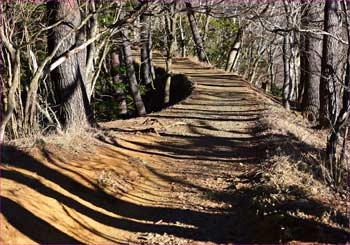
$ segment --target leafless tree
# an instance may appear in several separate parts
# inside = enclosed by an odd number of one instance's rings
[[[320,74],[322,42],[322,36],[309,32],[311,33],[302,33],[300,45],[301,53],[300,79],[303,87],[303,93],[301,106],[305,117],[314,123],[318,122],[319,109],[320,103],[319,92]],[[321,14],[322,4],[312,1],[306,1],[302,8],[301,24],[303,29],[322,30],[321,20],[322,16]]]
[[[146,114],[146,110],[139,90],[139,85],[137,80],[132,51],[130,42],[129,37],[129,31],[127,27],[123,29],[122,33],[123,49],[123,53],[125,57],[125,63],[127,71],[127,75],[131,92],[137,111],[137,115],[141,116]]]
[[[118,49],[112,52],[111,56],[112,62],[112,70],[113,82],[116,87],[117,87],[115,93],[116,99],[118,103],[119,111],[119,115],[123,116],[127,115],[128,110],[127,109],[126,97],[125,92],[122,87],[121,84],[125,84],[126,82],[123,74],[121,74],[121,68],[123,65],[123,61],[122,57],[123,57],[121,48]]]
[[[92,121],[92,110],[90,106],[88,95],[91,85],[86,83],[86,49],[69,57],[67,61],[62,64],[51,72],[51,78],[54,84],[56,101],[60,108],[59,113],[59,117],[65,128],[76,128],[77,126],[84,127]],[[85,34],[82,29],[77,32],[69,33],[78,27],[81,22],[81,16],[78,2],[75,0],[67,1],[51,1],[47,3],[49,23],[51,25],[64,18],[64,22],[58,25],[50,31],[48,45],[50,54],[57,47],[59,42],[67,35],[69,36],[58,50],[54,58],[57,58],[74,47],[78,46],[84,42]]]
[[[166,13],[164,17],[165,19],[165,26],[167,38],[167,43],[166,41],[167,46],[166,51],[166,79],[165,83],[164,100],[164,104],[168,104],[170,101],[170,91],[172,75],[172,59],[174,54],[176,30],[177,13],[176,10],[176,3],[169,3],[164,5],[164,6]]]
[[[347,48],[346,71],[345,75],[342,87],[343,85],[342,107],[334,122],[331,132],[328,138],[326,151],[327,155],[326,162],[326,167],[330,174],[330,180],[335,183],[336,186],[341,186],[344,175],[345,162],[347,157],[347,139],[349,127],[350,101],[350,44]],[[350,43],[350,2],[343,1],[339,4],[342,4],[346,29],[348,42]],[[328,7],[332,8],[332,6],[326,6]]]
[[[149,84],[152,83],[153,78],[152,73],[152,64],[150,54],[151,56],[151,49],[150,45],[151,39],[150,21],[148,16],[144,14],[140,16],[140,20],[142,25],[140,37],[141,39],[141,75],[142,79],[145,84]]]
[[[196,46],[197,54],[199,61],[204,62],[208,62],[208,60],[205,53],[205,50],[201,35],[200,34],[196,18],[194,13],[195,13],[190,2],[186,2],[185,4],[186,4],[188,18],[193,36],[194,41]]]
[[[334,124],[338,114],[338,103],[339,93],[338,84],[339,74],[338,70],[340,45],[337,39],[328,35],[324,35],[323,39],[322,60],[321,67],[320,98],[319,121],[321,126],[328,127]],[[336,37],[341,37],[341,27],[340,2],[336,1],[326,1],[324,9],[324,32],[330,33]]]

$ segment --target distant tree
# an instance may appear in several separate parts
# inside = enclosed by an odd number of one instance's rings
[[[179,18],[178,25],[180,37],[181,54],[182,57],[185,57],[186,55],[186,47],[185,32],[183,23],[182,18],[182,17],[180,14]]]
[[[199,30],[197,22],[194,11],[190,2],[186,2],[187,14],[191,29],[194,41],[196,46],[197,54],[199,61],[204,62],[208,62],[207,57],[205,53],[204,45]]]
[[[116,88],[115,93],[116,99],[118,103],[119,111],[119,115],[124,117],[127,113],[127,106],[125,93],[122,85],[125,84],[123,70],[122,50],[120,48],[112,52],[111,56],[112,62],[112,70],[113,84]]]
[[[214,4],[212,3],[209,4],[207,0],[206,2],[205,9],[205,21],[203,31],[202,39],[204,44],[205,44],[207,39],[209,27],[211,18],[210,14],[211,10],[210,5]]]
[[[148,54],[148,66],[150,74],[152,81],[154,81],[156,77],[154,65],[153,60],[153,39],[152,35],[153,21],[154,21],[151,16],[148,18],[147,35],[147,42],[148,46],[147,50]]]
[[[290,109],[290,102],[292,98],[293,86],[293,81],[291,73],[291,59],[290,61],[291,53],[291,38],[290,33],[286,33],[283,37],[283,57],[284,73],[283,94],[283,103],[284,107],[288,110]]]
[[[0,125],[0,143],[2,143],[5,136],[5,130],[8,122],[10,121],[16,106],[16,92],[20,85],[21,79],[21,63],[20,50],[15,48],[15,47],[10,41],[6,35],[4,31],[3,18],[1,18],[0,35],[1,33],[1,43],[7,51],[7,56],[10,61],[9,69],[9,73],[11,73],[8,84],[1,83],[1,93],[3,93],[4,89],[8,90],[7,96],[5,98],[1,98],[0,102],[1,102],[1,112],[0,118],[1,116]],[[0,3],[0,10],[2,14],[2,4]],[[3,68],[3,64],[1,62],[1,68]],[[2,77],[0,82],[3,82]],[[1,53],[3,50],[1,48]],[[2,73],[4,71],[1,69]]]
[[[150,44],[151,38],[151,32],[150,28],[149,17],[144,14],[140,16],[141,28],[141,32],[140,36],[141,42],[141,75],[142,81],[146,84],[151,84],[153,79],[152,74],[152,66],[150,54],[151,54]]]
[[[241,48],[241,40],[243,32],[243,28],[239,28],[233,43],[232,44],[227,61],[225,70],[231,72],[235,66],[238,59],[239,52]]]
[[[166,46],[166,79],[165,84],[164,99],[164,103],[165,105],[169,103],[170,101],[170,91],[172,75],[172,60],[174,53],[175,46],[176,26],[177,17],[176,8],[176,3],[172,3],[170,4],[166,4],[164,7],[166,11],[165,18],[165,26],[167,38]]]
[[[146,114],[146,110],[140,93],[139,86],[137,79],[134,65],[134,61],[129,38],[129,27],[124,27],[122,33],[122,44],[123,48],[124,60],[126,67],[128,80],[131,92],[138,116],[142,116]]]

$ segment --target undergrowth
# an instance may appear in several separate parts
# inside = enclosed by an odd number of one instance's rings
[[[263,143],[267,146],[265,162],[259,171],[261,177],[253,188],[259,195],[255,196],[253,201],[261,215],[273,215],[282,211],[291,217],[296,217],[326,224],[330,226],[349,231],[349,219],[347,215],[348,210],[347,203],[347,197],[349,197],[349,189],[345,180],[342,190],[336,190],[325,181],[324,174],[326,170],[324,167],[324,152],[328,132],[319,130],[312,129],[310,124],[298,113],[286,111],[283,107],[269,101],[265,98],[260,98],[265,101],[266,110],[261,120],[257,134],[263,138]]]

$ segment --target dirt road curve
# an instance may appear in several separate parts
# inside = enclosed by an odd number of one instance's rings
[[[131,195],[143,198],[148,205],[165,207],[154,210],[154,214],[141,210],[148,220],[161,225],[162,230],[155,233],[145,232],[140,232],[138,236],[138,242],[155,243],[189,243],[195,241],[202,241],[220,243],[237,242],[241,243],[254,241],[257,230],[252,230],[251,222],[257,222],[248,218],[249,206],[248,200],[241,199],[237,193],[233,194],[236,185],[242,187],[246,185],[237,177],[252,170],[263,160],[264,150],[264,145],[259,145],[259,140],[253,136],[261,113],[264,109],[263,105],[255,99],[255,94],[244,81],[231,74],[206,68],[185,59],[177,59],[173,66],[177,73],[186,74],[195,85],[192,95],[184,101],[158,113],[151,114],[148,119],[137,119],[129,121],[129,125],[122,122],[115,122],[105,123],[106,127],[117,130],[127,131],[139,128],[155,128],[155,133],[143,136],[146,142],[139,142],[140,134],[134,139],[128,134],[121,136],[118,145],[127,150],[140,153],[145,167],[150,173],[143,186]],[[158,57],[157,61],[161,64],[162,59]]]
[[[234,75],[204,67],[184,59],[177,59],[174,63],[175,72],[186,74],[195,85],[193,92],[187,99],[165,110],[140,118],[110,122],[101,125],[108,130],[98,136],[99,141],[85,141],[71,143],[57,141],[53,146],[40,141],[39,146],[29,153],[14,147],[6,146],[4,163],[1,167],[1,229],[0,244],[16,244],[48,243],[65,244],[79,243],[98,244],[127,243],[168,244],[185,244],[197,242],[216,243],[274,243],[290,241],[287,230],[275,220],[256,215],[256,209],[252,208],[254,196],[250,192],[251,174],[264,161],[266,145],[256,135],[264,106],[247,84]],[[156,56],[156,62],[161,63],[161,58]],[[301,237],[305,237],[301,228]]]

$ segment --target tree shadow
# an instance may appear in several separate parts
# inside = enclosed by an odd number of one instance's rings
[[[278,191],[263,185],[257,189],[230,190],[219,192],[193,184],[183,179],[161,173],[155,169],[147,167],[154,175],[169,182],[175,182],[187,187],[192,188],[202,193],[203,197],[208,197],[218,202],[223,202],[229,204],[233,207],[230,211],[222,210],[225,214],[220,217],[213,219],[229,228],[214,228],[220,230],[221,237],[211,237],[217,242],[234,242],[250,243],[254,242],[265,243],[276,243],[294,240],[305,242],[338,243],[345,243],[348,239],[347,232],[342,229],[335,228],[316,220],[306,219],[289,214],[296,211],[312,215],[321,220],[325,211],[331,214],[330,220],[344,227],[349,226],[349,221],[345,214],[331,212],[331,208],[320,202],[309,198],[307,193],[297,187],[290,190],[295,195],[295,199],[302,201],[280,203],[272,208],[263,208],[256,205],[256,199]],[[286,155],[297,161],[302,151],[315,152],[319,150],[300,141],[292,134],[285,135],[271,134],[262,136],[258,135],[266,129],[260,126],[250,130],[251,135],[257,135],[247,139],[238,138],[234,140],[231,138],[199,136],[188,136],[165,133],[159,135],[167,137],[167,144],[145,144],[130,140],[125,141],[137,145],[137,149],[126,147],[116,141],[111,144],[119,147],[151,155],[159,155],[169,158],[180,159],[184,156],[192,156],[185,160],[199,161],[208,160],[205,156],[213,156],[211,167],[215,168],[215,163],[222,160],[224,165],[235,165],[235,160],[227,161],[223,160],[231,157],[237,158],[246,166],[252,163],[261,163],[266,156],[265,150],[280,147],[279,154]],[[215,147],[221,146],[239,145],[240,149],[235,148],[222,152]],[[205,178],[206,173],[193,173],[194,178],[198,174],[198,178]],[[289,149],[294,149],[298,152],[291,153]],[[176,140],[172,141],[168,138],[173,136]],[[263,216],[264,211],[271,214]],[[314,172],[316,178],[321,177]],[[316,165],[312,160],[309,164]],[[244,180],[248,183],[253,180]],[[172,153],[170,156],[164,153]],[[241,176],[243,182],[245,177]],[[214,175],[207,178],[214,178]],[[207,230],[208,226],[202,229]]]
[[[290,241],[328,243],[345,243],[349,241],[349,234],[343,229],[335,228],[316,220],[321,218],[325,211],[329,211],[331,208],[315,200],[306,197],[309,195],[300,189],[296,188],[289,193],[289,195],[295,195],[296,201],[292,202],[284,202],[278,203],[273,206],[265,203],[259,203],[258,199],[269,195],[278,193],[279,191],[269,186],[261,185],[255,188],[244,188],[237,190],[227,190],[227,192],[212,192],[205,197],[218,201],[230,203],[235,211],[244,214],[241,218],[245,220],[247,226],[252,228],[252,233],[255,235],[251,242],[267,243],[285,243]],[[301,212],[307,215],[313,215],[317,219],[309,219],[294,215],[294,212]],[[347,219],[345,215],[338,214],[335,218],[343,220]],[[343,224],[348,226],[348,223]]]
[[[4,162],[13,167],[35,173],[40,177],[57,184],[71,194],[79,197],[74,199],[43,184],[37,179],[15,170],[2,169],[2,177],[11,180],[35,190],[42,195],[52,198],[66,206],[98,222],[108,226],[133,232],[144,232],[173,235],[182,238],[219,243],[276,243],[289,241],[293,239],[303,242],[345,243],[348,239],[345,231],[331,227],[319,222],[291,216],[288,212],[298,209],[306,213],[318,216],[330,209],[322,204],[307,198],[306,194],[299,190],[297,198],[307,200],[308,205],[304,207],[296,203],[280,204],[273,209],[260,211],[261,207],[256,204],[256,197],[262,197],[276,191],[265,186],[255,189],[241,189],[218,191],[197,185],[183,179],[158,172],[155,168],[147,167],[150,171],[160,179],[194,189],[200,193],[204,199],[209,199],[231,205],[231,208],[197,211],[184,208],[171,208],[141,205],[126,201],[107,193],[96,184],[90,182],[93,188],[87,187],[56,169],[63,166],[51,167],[40,162],[25,152],[12,146],[4,146],[5,153]],[[170,159],[183,160],[184,165],[189,161],[196,161],[204,166],[208,161],[214,170],[218,169],[215,165],[225,166],[256,165],[260,163],[266,158],[265,151],[271,147],[283,146],[281,152],[289,155],[290,144],[295,144],[303,150],[315,150],[311,147],[299,142],[294,135],[277,135],[257,136],[264,128],[250,128],[251,137],[247,138],[224,137],[205,135],[175,135],[168,132],[160,132],[161,136],[167,137],[166,145],[162,140],[152,145],[126,139],[130,143],[137,145],[137,149],[126,146],[114,139],[110,141],[99,139],[105,143],[134,152],[139,152],[151,156],[158,155],[168,160],[167,164],[171,164]],[[38,217],[31,213],[15,202],[7,198],[1,200],[5,207],[2,211],[12,225],[38,243],[81,243],[73,238],[54,228]],[[244,104],[239,100],[252,93],[237,92],[238,96],[224,103],[197,98],[186,100],[182,104],[206,106],[239,106],[248,110],[259,103]],[[215,130],[212,125],[204,123],[211,120],[205,111],[213,112],[207,108],[202,108],[196,112],[204,114],[198,117],[187,115],[188,119],[203,120],[199,127]],[[234,117],[242,115],[228,112],[213,120],[220,121],[235,121],[227,116],[231,113]],[[203,179],[218,176],[217,173],[207,173],[203,170],[199,173],[192,173]],[[252,118],[235,120],[239,122],[248,123],[257,121],[261,118],[257,115]],[[117,218],[97,209],[101,209],[123,217]],[[191,134],[199,133],[196,125],[192,125]],[[77,200],[78,198],[92,205],[97,208],[91,208]],[[178,222],[192,227],[183,227],[176,225]],[[44,151],[46,159],[50,159],[50,154]],[[344,216],[339,215],[338,219],[345,221]],[[222,93],[223,98],[232,94]],[[26,217],[22,221],[16,217]],[[265,216],[264,212],[273,213]],[[91,231],[99,235],[98,231]],[[173,115],[168,118],[177,118]]]
[[[137,222],[123,218],[112,217],[103,213],[99,212],[84,205],[79,202],[48,187],[43,184],[39,181],[16,171],[8,170],[2,170],[2,176],[3,178],[12,180],[19,183],[36,190],[38,192],[47,197],[51,197],[64,205],[69,207],[80,213],[89,217],[100,223],[117,228],[135,232],[155,232],[163,234],[164,232],[168,232],[172,229],[165,225],[154,225],[144,224],[140,222]],[[177,232],[185,233],[185,229],[178,228]],[[28,226],[32,225],[31,224],[31,219],[27,219],[24,221],[29,223]],[[98,206],[103,208],[105,206]]]
[[[122,216],[126,218],[118,218],[112,217],[92,209],[73,199],[43,184],[38,180],[30,177],[20,172],[13,170],[2,170],[2,178],[9,179],[33,189],[45,196],[53,198],[64,205],[103,224],[117,228],[135,232],[152,232],[160,234],[166,233],[185,238],[197,240],[220,242],[224,242],[223,238],[208,236],[208,232],[213,228],[213,223],[217,224],[222,224],[224,218],[220,215],[194,211],[185,209],[153,207],[139,205],[125,201],[119,199],[106,193],[102,190],[98,188],[94,190],[87,187],[54,169],[47,166],[39,162],[26,153],[12,146],[4,146],[5,156],[3,160],[7,165],[26,170],[35,173],[39,176],[57,184],[62,188],[95,206]],[[19,206],[13,201],[9,200],[5,200],[6,207],[2,212],[12,225],[37,242],[44,243],[80,243],[66,236],[59,237],[56,235],[50,236],[52,232],[43,237],[39,236],[40,233],[46,234],[46,229],[41,229],[44,225],[32,226],[38,222],[38,218],[33,215],[23,214],[26,219],[20,220],[15,220],[15,211]],[[181,223],[193,225],[198,228],[184,228],[169,224],[155,224],[160,220],[171,223],[181,222]],[[147,223],[130,220],[129,218],[146,221]],[[20,209],[17,213],[21,213]]]
[[[241,190],[218,192],[202,187],[181,179],[158,172],[154,168],[146,167],[156,176],[169,182],[175,182],[187,187],[193,188],[202,193],[204,197],[209,197],[219,202],[225,202],[233,207],[230,211],[226,210],[221,210],[227,213],[219,217],[214,218],[215,221],[220,223],[227,228],[216,228],[221,237],[211,237],[212,241],[221,242],[246,242],[273,243],[284,242],[294,240],[308,242],[321,242],[334,243],[347,241],[347,234],[344,230],[331,227],[323,223],[289,215],[290,212],[298,210],[310,214],[312,214],[320,218],[325,211],[329,211],[331,209],[314,200],[308,200],[306,206],[302,208],[295,203],[285,203],[275,207],[278,212],[274,210],[265,210],[265,212],[272,212],[274,215],[265,216],[256,212],[260,209],[254,203],[256,197],[267,195],[267,192],[272,193],[277,190],[270,190],[264,187],[257,190]],[[343,226],[347,226],[348,222],[345,215],[337,213],[332,219],[337,223],[341,222]],[[301,193],[301,190],[294,190],[295,193],[299,193],[298,198],[303,200],[307,199],[307,193]],[[211,232],[206,228],[210,227],[214,228],[214,224],[202,229]]]
[[[183,179],[161,173],[152,168],[147,168],[156,176],[169,182],[175,182],[187,187],[195,189],[206,197],[212,198],[219,202],[229,203],[233,208],[218,220],[229,229],[220,229],[222,238],[215,237],[215,242],[248,242],[271,243],[286,242],[292,240],[304,242],[343,243],[348,241],[348,233],[343,229],[335,228],[316,220],[306,219],[289,214],[298,211],[314,216],[320,220],[325,212],[330,213],[330,220],[344,227],[348,227],[349,221],[346,215],[338,212],[332,213],[332,208],[316,200],[310,199],[308,193],[296,187],[292,193],[298,193],[295,198],[302,201],[282,203],[264,211],[272,214],[266,215],[261,214],[262,208],[255,205],[256,198],[278,191],[269,189],[270,187],[263,186],[259,189],[230,190],[219,192],[193,184]],[[304,159],[302,153],[318,153],[320,150],[303,142],[290,132],[285,135],[279,134],[260,134],[267,130],[266,125],[257,124],[243,133],[252,136],[247,138],[222,137],[203,135],[182,135],[162,131],[158,135],[166,137],[166,145],[161,141],[151,144],[147,144],[127,139],[122,139],[138,147],[127,147],[115,140],[111,142],[105,142],[125,149],[150,155],[157,155],[162,157],[193,161],[210,161],[213,169],[218,161],[225,165],[234,165],[239,162],[245,166],[252,164],[258,165],[267,157],[265,150],[289,157],[292,162],[306,161],[308,167],[301,169],[315,178],[321,180],[320,163],[315,159]],[[215,130],[217,129],[205,121],[198,120],[199,125],[193,125],[192,133],[196,133],[197,127]],[[194,173],[194,177],[198,174],[198,178],[205,178],[206,173]],[[169,115],[170,119],[175,117]],[[195,109],[190,110],[195,113]],[[206,230],[207,226],[202,228]],[[231,237],[231,240],[226,237]]]
[[[90,208],[79,202],[43,184],[39,180],[32,178],[14,170],[2,170],[2,178],[9,179],[33,189],[45,196],[53,198],[64,205],[103,224],[117,228],[134,232],[151,232],[161,234],[165,233],[179,237],[190,239],[220,243],[237,242],[241,243],[262,242],[280,242],[281,236],[276,234],[270,237],[255,235],[257,227],[268,227],[271,221],[267,219],[268,224],[260,225],[261,217],[256,215],[253,206],[253,197],[258,193],[226,192],[215,193],[209,189],[201,188],[190,183],[159,173],[151,169],[159,178],[174,182],[178,182],[182,185],[191,185],[200,192],[218,200],[233,204],[231,212],[212,213],[195,211],[184,209],[142,206],[121,200],[98,189],[94,190],[83,185],[56,170],[42,164],[24,152],[11,146],[5,146],[6,155],[4,161],[8,165],[34,172],[40,176],[59,185],[71,193],[95,206],[125,217],[121,218],[113,217]],[[2,212],[12,225],[35,241],[41,243],[81,243],[46,223],[13,201],[2,197],[3,208]],[[296,219],[293,224],[303,228],[304,222],[311,227],[318,226],[333,235],[326,236],[320,240],[309,236],[300,237],[300,241],[307,241],[311,237],[313,241],[330,242],[344,242],[342,231],[328,227],[322,224],[312,223]],[[196,228],[179,227],[171,224],[177,222],[196,226]],[[156,224],[160,219],[170,224]],[[136,220],[145,220],[149,223],[140,222]],[[19,219],[15,217],[25,217],[25,219]]]
[[[1,212],[11,225],[15,227],[19,231],[40,244],[56,243],[57,244],[81,244],[83,243],[70,236],[64,233],[45,221],[35,215],[17,203],[6,197],[0,195],[1,207]]]
[[[160,135],[170,137],[172,136],[177,139],[185,139],[186,141],[177,142],[176,140],[172,141],[168,141],[167,144],[159,144],[151,145],[135,141],[123,139],[123,140],[138,146],[142,147],[142,149],[137,149],[126,146],[113,138],[110,142],[100,139],[105,143],[107,143],[117,147],[136,152],[176,159],[198,161],[209,161],[215,164],[215,162],[237,163],[254,164],[258,163],[258,156],[264,154],[264,150],[263,146],[249,142],[246,144],[239,138],[234,139],[222,137],[200,136],[181,136],[164,133],[160,133]],[[233,158],[239,158],[237,160]]]
[[[295,135],[291,132],[287,132],[286,134],[271,134],[266,136],[263,140],[265,145],[267,145],[267,149],[268,151],[281,156],[287,156],[294,163],[302,162],[306,164],[306,166],[301,164],[297,165],[296,163],[296,167],[301,171],[311,175],[316,179],[320,181],[324,181],[324,176],[322,170],[322,163],[324,155],[324,149],[320,149],[308,144],[301,140]],[[321,158],[305,157],[305,156],[310,154],[315,155]],[[266,129],[261,128],[260,131],[264,131]]]

